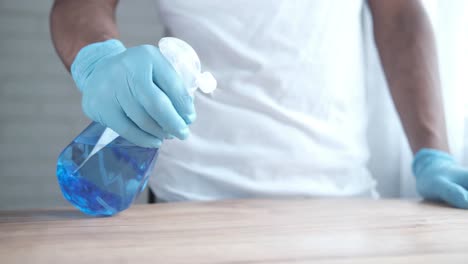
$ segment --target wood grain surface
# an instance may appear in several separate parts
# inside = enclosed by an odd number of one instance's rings
[[[178,203],[135,206],[115,217],[103,218],[91,218],[71,209],[39,210],[0,212],[0,263],[140,263],[164,263],[219,264],[230,263],[241,264],[256,263],[325,263],[329,264],[346,263],[468,263],[468,211],[449,208],[441,205],[409,201],[393,200],[335,199],[295,200],[238,200],[201,203]]]

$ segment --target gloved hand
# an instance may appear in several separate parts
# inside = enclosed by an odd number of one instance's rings
[[[89,118],[113,130],[126,139],[135,144],[144,147],[159,147],[164,139],[173,135],[184,140],[189,134],[188,124],[192,123],[196,116],[192,99],[180,78],[168,61],[164,58],[157,47],[150,45],[144,45],[126,49],[120,41],[113,39],[107,41],[90,44],[79,51],[71,67],[71,72],[76,84],[82,93],[82,109]]]
[[[423,198],[430,200],[436,200],[443,201],[455,207],[468,209],[468,170],[458,165],[452,156],[444,152],[432,149],[421,149],[415,156],[413,163],[413,172],[416,178],[416,183],[417,189]]]

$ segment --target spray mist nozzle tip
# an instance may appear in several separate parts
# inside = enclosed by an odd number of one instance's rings
[[[217,82],[213,75],[209,72],[202,72],[197,78],[197,84],[200,89],[203,93],[211,93],[215,90],[217,86]]]

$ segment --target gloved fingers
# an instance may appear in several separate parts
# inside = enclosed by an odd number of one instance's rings
[[[468,189],[468,170],[465,169],[460,167],[455,170],[453,174],[454,174],[454,181],[466,189]]]
[[[187,89],[190,87],[185,87],[184,82],[169,62],[164,57],[157,47],[153,47],[155,48],[153,59],[153,70],[152,68],[153,81],[169,98],[177,111],[187,124],[192,124],[196,117],[196,114],[192,98]]]
[[[187,138],[189,134],[188,126],[178,113],[165,93],[158,88],[155,84],[150,81],[146,83],[135,84],[143,87],[137,91],[139,92],[138,99],[141,104],[148,114],[161,126],[164,131],[181,139]]]
[[[162,145],[162,140],[142,130],[128,117],[126,115],[120,108],[114,108],[102,113],[102,120],[104,121],[105,125],[112,129],[116,132],[121,136],[132,143],[142,147],[153,148],[158,148]]]
[[[162,128],[145,110],[139,103],[132,100],[124,99],[126,100],[119,100],[121,106],[126,115],[141,129],[146,132],[160,139],[170,138],[170,135],[162,129]]]
[[[451,205],[455,207],[464,209],[468,209],[468,191],[461,186],[447,179],[443,179],[437,182],[440,183],[436,187],[436,191],[439,197],[446,202]]]

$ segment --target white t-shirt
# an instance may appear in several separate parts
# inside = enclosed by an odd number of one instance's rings
[[[159,5],[162,21],[169,34],[184,40],[194,47],[200,57],[204,70],[210,70],[218,81],[218,88],[211,96],[196,92],[195,103],[198,118],[191,128],[191,135],[187,141],[168,140],[163,143],[150,186],[160,199],[170,201],[260,197],[367,196],[376,186],[366,167],[368,152],[365,131],[366,126],[363,42],[361,14],[364,0],[331,1],[291,0],[192,1],[182,0],[160,0]]]

